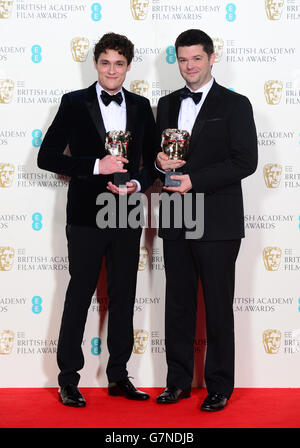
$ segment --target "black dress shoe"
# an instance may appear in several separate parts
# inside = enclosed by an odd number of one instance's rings
[[[206,411],[216,411],[223,410],[227,403],[227,399],[223,394],[219,393],[209,393],[205,400],[203,402],[201,406],[201,410]]]
[[[175,387],[167,387],[157,398],[157,403],[162,404],[169,404],[176,403],[181,399],[190,397],[190,393],[191,389],[183,390],[179,388]]]
[[[148,394],[137,389],[135,387],[130,381],[127,377],[126,379],[112,383],[109,383],[108,388],[108,394],[111,396],[124,396],[128,399],[135,400],[139,400],[141,401],[149,399],[150,397]]]
[[[84,407],[86,404],[85,400],[76,385],[70,384],[67,385],[63,386],[59,389],[59,393],[61,400],[64,405],[75,407]]]

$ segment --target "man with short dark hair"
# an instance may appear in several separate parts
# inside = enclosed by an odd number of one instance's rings
[[[207,348],[204,374],[208,395],[200,408],[205,411],[217,411],[224,408],[233,391],[234,383],[234,323],[232,306],[234,294],[235,263],[244,233],[244,219],[241,180],[255,171],[257,164],[257,139],[251,104],[247,98],[217,84],[211,73],[215,58],[213,40],[201,30],[193,29],[180,33],[175,44],[180,73],[186,83],[185,87],[160,99],[158,104],[157,119],[158,142],[163,131],[168,128],[188,131],[191,136],[189,153],[187,161],[171,160],[162,150],[157,154],[156,167],[163,172],[179,169],[183,174],[170,176],[174,180],[180,180],[180,186],[164,187],[165,192],[192,195],[191,210],[187,209],[186,201],[182,200],[185,215],[193,215],[196,203],[197,194],[204,194],[204,232],[202,238],[194,239],[187,237],[185,227],[178,228],[174,225],[169,228],[160,227],[159,234],[163,239],[166,280],[166,299],[165,322],[166,354],[168,367],[167,387],[157,399],[157,403],[166,404],[175,403],[190,396],[194,364],[194,342],[196,321],[198,278],[202,283],[206,315]],[[164,214],[164,204],[162,200],[160,216]]]
[[[126,366],[133,348],[133,319],[141,228],[111,228],[97,227],[96,218],[99,208],[95,201],[99,194],[110,191],[116,199],[116,223],[118,223],[118,197],[145,190],[153,183],[154,159],[154,148],[153,139],[155,124],[149,100],[127,91],[122,87],[127,73],[130,69],[134,53],[134,46],[127,37],[112,32],[103,36],[94,48],[94,63],[99,80],[88,88],[63,95],[59,110],[45,136],[38,155],[38,167],[70,177],[67,207],[67,232],[70,280],[67,290],[58,344],[57,360],[60,371],[58,378],[60,398],[65,405],[83,407],[86,403],[77,386],[80,378],[78,371],[83,368],[84,359],[81,347],[86,319],[92,296],[96,288],[103,257],[106,256],[107,277],[109,301],[108,340],[109,359],[107,369],[109,395],[138,400],[148,399],[149,395],[136,389],[128,378]],[[106,132],[117,131],[130,131],[129,154],[126,158],[120,155],[109,155],[105,150]],[[131,176],[125,188],[115,182],[113,174],[129,172]],[[67,146],[70,154],[64,153]]]

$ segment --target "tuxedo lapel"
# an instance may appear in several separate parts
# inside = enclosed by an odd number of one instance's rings
[[[126,105],[126,130],[132,132],[137,122],[138,117],[137,116],[137,105],[133,98],[133,96],[127,90],[123,88],[123,92],[125,97]]]
[[[172,128],[177,129],[178,127],[178,120],[180,108],[181,101],[180,100],[179,91],[178,91],[174,93],[176,94],[170,96],[169,113],[169,120],[167,121],[171,124],[169,124],[169,128]]]
[[[198,145],[194,145],[198,142],[201,132],[205,123],[206,119],[213,116],[214,112],[216,109],[216,104],[218,100],[218,86],[215,80],[209,92],[206,97],[204,102],[196,118],[192,131],[190,145],[190,152],[192,152],[193,148]]]
[[[88,94],[86,102],[87,109],[101,139],[104,144],[105,141],[105,136],[106,132],[103,121],[101,113],[97,96],[96,87],[95,88],[96,83],[95,83],[88,88]]]

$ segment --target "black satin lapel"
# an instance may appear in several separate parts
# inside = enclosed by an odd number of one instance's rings
[[[190,150],[191,152],[194,146],[194,143],[196,143],[200,137],[201,132],[205,123],[206,119],[213,115],[218,99],[217,90],[214,83],[211,89],[206,98],[196,118],[192,131],[190,145]]]
[[[106,132],[103,121],[96,92],[96,89],[95,84],[89,87],[88,95],[88,99],[86,101],[86,105],[92,120],[103,143],[105,142],[105,136]]]
[[[181,101],[180,103],[179,93],[177,96],[177,94],[170,97],[169,112],[169,124],[170,122],[169,128],[173,128],[177,129],[178,127],[178,118],[180,109]]]
[[[134,128],[136,125],[138,120],[137,119],[137,105],[135,101],[133,99],[130,94],[127,90],[123,88],[124,96],[125,94],[126,108],[126,130],[129,131],[133,132]]]

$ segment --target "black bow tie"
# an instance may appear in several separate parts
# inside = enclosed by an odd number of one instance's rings
[[[190,98],[192,98],[195,104],[198,104],[201,100],[203,92],[192,92],[186,87],[184,87],[180,92],[180,98],[181,102],[183,99]]]
[[[105,106],[108,106],[112,100],[113,101],[114,101],[121,105],[123,98],[121,92],[119,92],[115,95],[111,95],[106,92],[107,91],[102,90],[101,94],[101,98]]]

